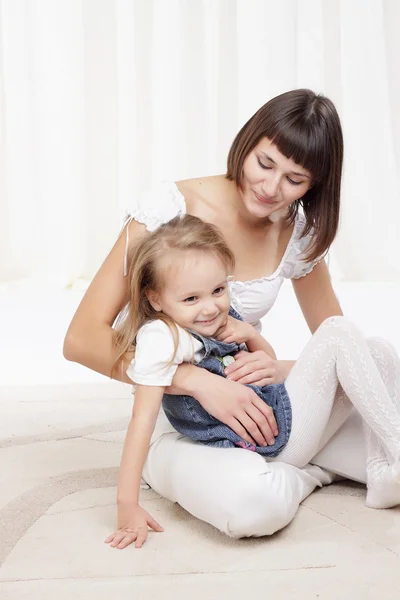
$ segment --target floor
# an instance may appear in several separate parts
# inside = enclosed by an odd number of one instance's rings
[[[287,528],[271,537],[262,539],[232,540],[150,490],[142,489],[142,503],[164,525],[165,533],[152,533],[143,549],[114,550],[102,542],[115,526],[115,492],[120,454],[131,407],[129,387],[110,382],[62,359],[60,352],[63,332],[80,295],[76,293],[59,293],[52,297],[31,296],[29,308],[20,293],[7,291],[0,296],[1,359],[3,366],[0,389],[0,599],[5,600],[50,600],[132,598],[136,600],[201,598],[239,600],[247,595],[278,598],[283,600],[396,599],[400,598],[400,509],[373,511],[364,506],[365,488],[360,484],[346,481],[333,484],[314,493],[304,501],[295,519]],[[370,334],[386,335],[400,348],[400,325],[392,317],[400,299],[400,288],[392,285],[362,286],[342,284],[340,296],[347,313]],[[264,324],[276,348],[295,353],[307,334],[302,328],[287,327],[288,315],[295,319],[297,314],[287,289],[282,296],[282,311]],[[387,308],[384,314],[370,315],[383,299]],[[21,332],[24,340],[21,360]]]

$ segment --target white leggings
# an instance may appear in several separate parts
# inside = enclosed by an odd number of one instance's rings
[[[299,505],[316,487],[331,482],[329,476],[317,466],[309,465],[302,469],[296,468],[307,463],[342,425],[355,405],[368,425],[367,471],[372,473],[377,466],[390,460],[398,460],[400,448],[400,418],[397,406],[399,396],[397,387],[400,374],[399,361],[393,348],[383,340],[375,339],[365,340],[354,326],[344,317],[332,317],[323,323],[300,356],[285,383],[292,401],[293,425],[290,441],[276,461],[266,462],[260,455],[241,449],[223,449],[206,446],[196,443],[170,429],[151,445],[143,474],[148,484],[165,498],[178,503],[196,517],[209,523],[232,537],[262,536],[271,534],[288,524],[296,514]],[[360,445],[364,443],[360,425],[355,433]],[[346,475],[346,464],[330,467]]]
[[[293,421],[292,431],[288,443],[279,456],[279,460],[301,468],[311,461],[323,443],[333,435],[354,406],[362,417],[366,431],[367,481],[370,477],[371,464],[376,465],[376,458],[383,459],[385,463],[400,461],[400,412],[398,388],[400,373],[400,361],[391,346],[383,340],[366,340],[357,327],[344,317],[333,317],[326,320],[315,333],[295,364],[285,383],[291,401]]]

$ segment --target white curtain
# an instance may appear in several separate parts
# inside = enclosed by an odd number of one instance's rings
[[[398,74],[400,53],[400,3],[396,0],[109,0],[0,0],[0,281],[28,279],[62,287],[93,276],[118,233],[125,212],[134,205],[135,198],[153,182],[224,172],[227,152],[235,133],[257,108],[278,93],[297,87],[309,87],[332,98],[341,114],[345,137],[345,168],[341,230],[334,249],[334,258],[344,280],[400,281],[400,205],[399,182],[400,150],[400,79]]]

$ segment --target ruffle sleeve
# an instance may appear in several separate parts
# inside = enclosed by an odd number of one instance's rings
[[[164,181],[153,186],[150,190],[139,197],[127,211],[124,223],[126,230],[126,236],[124,262],[124,274],[126,277],[127,271],[127,256],[129,245],[129,228],[125,226],[133,220],[145,225],[148,231],[153,231],[163,224],[178,216],[183,216],[186,212],[185,198],[179,190],[174,182]]]
[[[184,215],[186,211],[185,199],[174,182],[165,181],[157,184],[151,188],[148,192],[141,195],[133,205],[127,212],[127,218],[131,220],[133,219],[145,225],[148,231],[153,231],[162,224],[167,222],[178,215]]]

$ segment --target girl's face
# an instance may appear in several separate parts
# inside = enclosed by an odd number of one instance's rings
[[[150,302],[155,310],[161,311],[170,317],[181,327],[190,329],[206,337],[212,337],[221,326],[225,324],[228,315],[230,304],[230,299],[227,281],[228,274],[227,269],[220,259],[211,253],[196,251],[184,251],[174,250],[166,253],[159,267],[164,279],[164,285],[159,292],[149,291],[147,295]]]
[[[239,190],[244,204],[249,213],[255,217],[262,218],[268,217],[274,213],[285,210],[294,202],[302,197],[310,189],[312,182],[311,173],[290,159],[286,158],[268,138],[264,137],[247,157],[244,162],[242,182]]]

